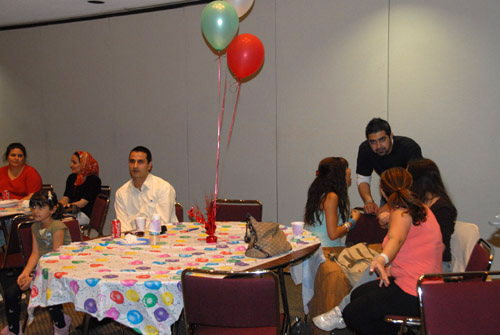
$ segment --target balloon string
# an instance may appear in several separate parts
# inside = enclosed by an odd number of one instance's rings
[[[218,96],[220,100],[221,78],[221,56],[219,52],[218,59]]]
[[[222,103],[221,111],[218,115],[218,125],[217,148],[217,153],[216,170],[216,174],[214,192],[214,198],[212,210],[213,212],[213,217],[215,221],[216,213],[216,201],[218,194],[218,173],[219,169],[220,153],[220,140],[221,130],[223,122],[224,111],[225,105],[226,90],[227,84],[227,79],[226,77],[225,82],[224,91]]]
[[[240,91],[241,85],[241,80],[238,84],[238,88],[237,93],[235,105],[233,115],[230,129],[228,138],[227,147],[228,148],[229,148],[232,132],[233,127],[236,113],[237,109],[237,106],[239,98]]]

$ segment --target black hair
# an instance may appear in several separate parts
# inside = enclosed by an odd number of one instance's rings
[[[27,154],[26,150],[23,144],[16,142],[9,144],[4,154],[4,161],[7,161],[10,153],[13,149],[19,149],[22,151],[25,158],[26,160]]]
[[[310,186],[308,192],[308,196],[305,208],[304,222],[309,225],[314,225],[321,222],[320,216],[322,211],[321,206],[328,193],[333,192],[337,194],[338,198],[338,206],[340,215],[343,221],[347,221],[349,217],[349,209],[350,205],[347,191],[348,187],[346,181],[346,171],[348,167],[348,163],[343,157],[329,157],[322,160],[319,164],[316,178]]]
[[[387,121],[380,118],[373,118],[368,124],[366,127],[365,132],[366,137],[367,139],[370,134],[376,133],[380,131],[385,131],[387,136],[391,136],[391,128],[388,122]]]
[[[52,218],[57,219],[61,219],[62,217],[63,208],[58,202],[57,195],[52,190],[43,189],[34,193],[30,199],[29,205],[31,209],[36,206],[41,207],[48,206],[51,211],[55,207],[57,207],[56,211],[52,214]]]
[[[78,159],[80,162],[80,156],[78,152],[76,151],[72,154],[75,155]]]
[[[137,146],[131,150],[129,155],[129,157],[132,152],[142,152],[146,154],[147,158],[147,161],[149,164],[152,160],[152,156],[151,151],[147,148],[143,146]]]
[[[408,164],[408,172],[413,176],[413,184],[412,189],[422,202],[426,202],[429,196],[437,196],[449,206],[453,210],[455,219],[457,215],[457,211],[446,190],[444,183],[443,183],[439,169],[435,162],[429,159],[423,158],[411,160]]]

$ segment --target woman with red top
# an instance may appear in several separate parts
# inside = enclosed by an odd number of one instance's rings
[[[412,185],[412,177],[409,172],[402,168],[392,168],[384,172],[381,176],[380,184],[382,196],[386,199],[391,211],[388,232],[383,242],[383,252],[373,260],[370,267],[370,271],[376,271],[381,279],[361,285],[352,292],[350,304],[346,306],[342,313],[345,322],[349,328],[359,334],[396,334],[399,326],[384,322],[384,316],[390,314],[414,316],[419,316],[419,301],[417,295],[417,281],[420,275],[427,273],[436,273],[441,272],[442,255],[444,248],[439,224],[430,209],[410,190]]]
[[[20,143],[11,143],[7,148],[3,158],[9,164],[0,168],[0,192],[7,191],[10,199],[14,199],[29,200],[33,194],[42,188],[42,180],[36,169],[26,164],[26,158],[27,156],[25,147]]]
[[[99,177],[99,167],[98,163],[90,153],[83,151],[76,151],[72,156],[70,166],[72,172],[67,178],[64,196],[60,202],[63,206],[68,207],[74,206],[78,210],[77,219],[79,223],[84,225],[89,223],[93,207],[98,194],[101,192],[101,181]]]

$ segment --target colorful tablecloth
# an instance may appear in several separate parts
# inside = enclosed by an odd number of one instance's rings
[[[237,222],[218,222],[216,231],[217,243],[209,244],[205,242],[206,235],[203,227],[197,223],[168,224],[167,234],[159,236],[157,245],[151,245],[149,239],[139,239],[137,243],[132,245],[127,244],[125,239],[114,239],[108,238],[76,243],[62,247],[56,252],[45,255],[40,259],[32,286],[30,303],[28,310],[32,320],[32,312],[35,307],[72,302],[76,310],[88,313],[99,319],[109,317],[143,334],[171,334],[170,326],[178,319],[183,308],[181,277],[181,272],[188,267],[198,267],[209,269],[242,271],[265,263],[272,259],[255,259],[244,256],[247,245],[243,240],[245,232],[245,223]],[[281,226],[295,251],[319,243],[319,239],[305,230],[301,238],[293,237],[291,228]]]

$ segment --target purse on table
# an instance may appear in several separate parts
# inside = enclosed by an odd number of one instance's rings
[[[278,223],[274,222],[258,222],[250,215],[248,215],[246,229],[245,240],[248,244],[248,247],[245,253],[246,256],[254,258],[266,258],[271,257],[285,253],[292,249],[292,245],[288,242],[284,233],[280,228]]]

